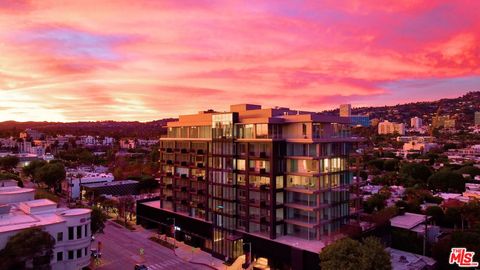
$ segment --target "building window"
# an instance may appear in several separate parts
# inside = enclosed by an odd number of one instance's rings
[[[80,239],[82,236],[82,226],[77,226],[77,239]]]
[[[81,258],[82,256],[82,249],[78,249],[76,253],[77,253],[77,258]]]
[[[63,241],[63,232],[58,232],[57,235],[57,242],[59,242]]]
[[[57,260],[58,262],[63,261],[63,252],[57,252]]]
[[[84,255],[87,256],[87,247],[85,247],[84,250]]]
[[[69,260],[73,260],[74,258],[74,251],[73,250],[69,250],[68,253],[68,258]]]
[[[84,236],[87,237],[87,232],[88,234],[87,228],[88,224],[85,224],[84,227]]]
[[[68,240],[73,240],[74,238],[74,227],[68,227]]]
[[[307,135],[307,124],[303,123],[302,126],[302,134],[306,139]]]

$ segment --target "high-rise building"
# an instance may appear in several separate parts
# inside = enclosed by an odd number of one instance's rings
[[[405,133],[405,125],[402,123],[389,122],[388,120],[381,122],[378,125],[378,134],[393,134],[397,133],[399,135],[404,135]]]
[[[351,104],[341,104],[340,107],[340,116],[343,117],[350,117],[351,115]]]
[[[138,222],[167,229],[173,219],[185,239],[210,252],[216,257],[228,260],[233,260],[244,253],[242,247],[245,242],[251,243],[252,252],[257,256],[266,257],[274,264],[280,262],[290,264],[301,263],[302,258],[318,259],[318,253],[323,246],[325,238],[336,234],[343,225],[347,224],[357,205],[349,192],[349,186],[353,183],[347,162],[352,146],[358,140],[350,135],[348,118],[321,115],[316,113],[295,111],[286,108],[264,109],[257,105],[242,104],[231,106],[229,112],[206,111],[193,115],[180,115],[178,122],[168,122],[168,135],[160,140],[160,201],[138,203]],[[310,255],[301,255],[304,251]]]
[[[475,125],[480,126],[480,112],[475,112]]]
[[[421,118],[417,117],[412,117],[414,118],[411,118],[410,124],[412,128],[416,129],[420,129],[423,125],[423,120]]]

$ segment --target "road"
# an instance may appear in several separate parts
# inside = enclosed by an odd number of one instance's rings
[[[104,234],[99,233],[91,247],[96,249],[98,240],[102,242],[102,261],[101,266],[95,269],[108,270],[113,270],[134,269],[134,265],[138,263],[144,264],[152,270],[170,269],[197,270],[209,269],[209,268],[189,263],[174,255],[173,251],[158,244],[148,239],[150,233],[147,231],[132,232],[112,222],[108,221],[104,230]],[[144,248],[144,257],[140,256],[140,249]]]

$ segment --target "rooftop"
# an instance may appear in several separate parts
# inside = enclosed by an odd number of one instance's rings
[[[120,180],[122,181],[117,181],[98,183],[84,184],[83,186],[90,188],[94,188],[108,186],[116,186],[130,184],[137,184],[138,182],[139,181],[131,180]]]
[[[424,222],[427,216],[425,215],[410,213],[409,214],[408,212],[403,215],[401,215],[394,217],[390,219],[391,225],[393,227],[401,228],[410,230],[411,229]]]
[[[19,194],[23,193],[34,192],[34,189],[30,188],[23,188],[16,186],[9,186],[7,187],[0,187],[0,195],[15,194]]]
[[[435,260],[429,257],[423,256],[416,254],[395,249],[391,248],[387,248],[386,251],[390,253],[391,258],[392,270],[407,270],[424,269],[432,267],[436,264]]]

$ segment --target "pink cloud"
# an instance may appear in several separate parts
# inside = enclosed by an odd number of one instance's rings
[[[478,76],[480,72],[480,23],[475,12],[480,6],[479,1],[385,1],[380,5],[374,1],[308,1],[304,3],[268,1],[247,3],[242,1],[129,1],[73,1],[60,5],[50,0],[36,2],[8,1],[0,4],[0,93],[10,108],[5,117],[31,117],[35,109],[43,112],[47,120],[49,111],[60,120],[116,119],[145,120],[194,112],[205,108],[226,109],[228,103],[250,102],[317,110],[336,107],[337,103],[351,100],[364,104],[371,100],[388,104],[400,102],[396,97],[401,89],[389,88],[397,82],[407,79],[430,81],[434,78],[452,79]],[[454,89],[460,94],[464,89]]]

